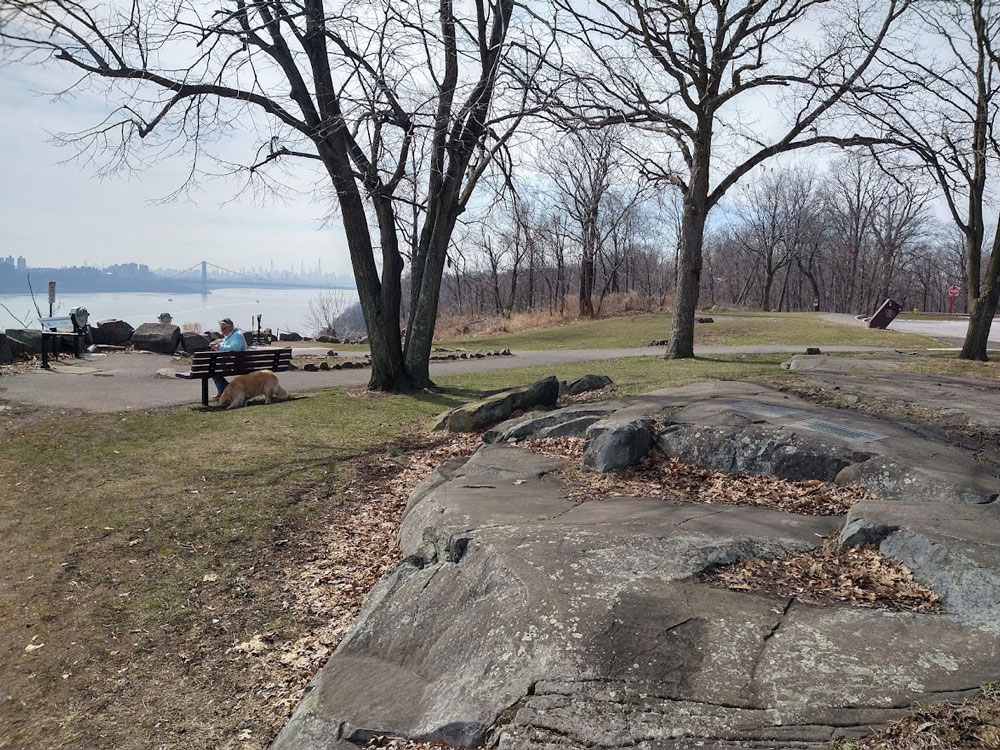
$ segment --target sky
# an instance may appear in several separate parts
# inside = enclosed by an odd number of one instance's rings
[[[182,185],[187,166],[179,161],[155,164],[141,173],[98,179],[92,166],[64,162],[76,154],[71,147],[53,145],[50,134],[76,130],[100,122],[110,109],[108,103],[92,95],[60,100],[37,93],[59,90],[59,72],[35,67],[7,65],[0,67],[0,141],[4,146],[0,169],[0,256],[24,256],[30,268],[86,264],[100,266],[126,262],[145,263],[155,268],[186,268],[204,259],[229,269],[268,267],[273,259],[276,268],[315,268],[320,259],[324,273],[351,274],[351,267],[341,224],[324,221],[324,207],[306,197],[260,203],[249,196],[233,199],[241,185],[233,180],[213,179],[194,200],[158,202]]]

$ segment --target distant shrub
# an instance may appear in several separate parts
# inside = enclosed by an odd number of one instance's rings
[[[203,329],[201,324],[196,322],[184,322],[181,326],[181,331],[189,333],[201,333]]]

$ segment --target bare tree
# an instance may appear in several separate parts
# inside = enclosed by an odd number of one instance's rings
[[[308,301],[308,312],[306,320],[316,335],[331,336],[336,336],[336,327],[338,321],[353,303],[350,297],[344,290],[324,290]]]
[[[79,85],[103,86],[110,100],[121,105],[76,141],[84,151],[108,154],[115,166],[134,167],[140,139],[162,154],[189,151],[194,175],[209,143],[235,130],[263,133],[262,143],[245,174],[265,180],[270,165],[297,157],[317,162],[335,198],[343,224],[372,351],[371,389],[392,390],[431,385],[428,363],[447,249],[457,221],[485,172],[525,116],[520,83],[530,70],[507,80],[503,74],[514,51],[514,0],[456,3],[452,0],[342,0],[217,0],[217,6],[192,0],[117,5],[91,0],[0,0],[0,35],[9,55],[23,62],[53,62],[81,73]],[[404,250],[410,255],[410,303],[405,350],[400,331]],[[530,33],[518,34],[516,53],[540,60],[542,52]],[[401,247],[397,229],[408,217],[410,230]]]
[[[735,212],[743,224],[734,234],[735,239],[754,260],[753,266],[763,277],[760,306],[764,310],[772,309],[772,292],[777,276],[797,260],[805,242],[812,206],[814,176],[805,169],[764,169],[756,179],[744,186],[742,193],[744,198]]]
[[[569,30],[590,55],[592,68],[577,65],[579,100],[562,99],[564,109],[592,125],[623,121],[666,136],[679,159],[646,159],[649,176],[677,186],[683,195],[683,218],[674,313],[667,357],[693,357],[694,316],[699,295],[706,216],[733,185],[755,167],[777,154],[824,144],[842,145],[853,142],[849,135],[818,130],[827,127],[824,117],[858,81],[873,61],[889,31],[909,0],[840,4],[824,0],[758,0],[751,2],[705,2],[701,0],[654,0],[621,4],[610,0],[595,0],[584,9],[571,0],[554,0],[577,25]],[[741,126],[739,105],[779,101],[789,120],[770,137],[758,129]],[[807,50],[799,32],[807,21],[819,25],[825,32],[822,44]]]
[[[877,130],[878,141],[916,156],[921,167],[937,182],[953,220],[965,239],[967,298],[970,322],[960,358],[986,360],[990,327],[1000,298],[1000,234],[994,237],[990,258],[984,275],[982,265],[986,236],[986,210],[991,192],[989,183],[1000,154],[993,123],[1000,108],[1000,11],[987,0],[954,0],[940,3],[918,3],[915,7],[915,40],[910,50],[893,54],[892,50],[883,51],[885,68],[894,75],[871,83],[864,95],[853,104]],[[876,153],[886,153],[884,145]]]
[[[600,245],[600,216],[601,208],[608,195],[621,154],[617,145],[622,133],[611,128],[593,131],[585,130],[572,131],[565,135],[556,146],[549,150],[541,165],[541,170],[553,184],[555,197],[576,226],[576,238],[580,251],[579,311],[581,316],[594,317],[593,295],[595,284],[595,264]]]

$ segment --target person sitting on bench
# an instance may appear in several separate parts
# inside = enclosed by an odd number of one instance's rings
[[[232,320],[227,317],[219,321],[220,329],[224,338],[210,342],[209,347],[214,350],[223,351],[245,351],[247,347],[245,336],[241,330],[235,327]],[[221,376],[214,376],[213,379],[217,389],[215,400],[219,397],[228,384],[228,380]]]

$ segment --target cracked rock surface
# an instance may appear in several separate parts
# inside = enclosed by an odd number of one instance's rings
[[[308,688],[306,696],[273,747],[283,750],[356,747],[374,734],[388,734],[515,750],[570,748],[822,748],[831,738],[856,735],[898,716],[915,703],[963,698],[1000,674],[997,616],[1000,521],[991,483],[962,452],[915,436],[904,427],[820,409],[760,386],[716,382],[608,402],[609,413],[588,415],[621,424],[652,419],[689,437],[674,444],[707,463],[724,456],[777,472],[773,454],[789,446],[815,464],[830,454],[845,462],[833,475],[877,459],[895,471],[890,499],[861,503],[846,517],[812,517],[750,507],[614,498],[572,504],[553,473],[563,462],[509,444],[485,444],[467,462],[443,465],[416,488],[403,521],[399,539],[406,560],[374,588],[356,625]],[[934,615],[806,605],[790,598],[712,588],[697,579],[702,571],[743,559],[776,557],[812,549],[834,533],[845,543],[876,543],[942,594],[945,613]],[[739,447],[751,428],[775,439],[753,464],[754,451]],[[692,446],[698,430],[711,428],[715,450]],[[826,424],[850,426],[854,434],[822,429]]]

